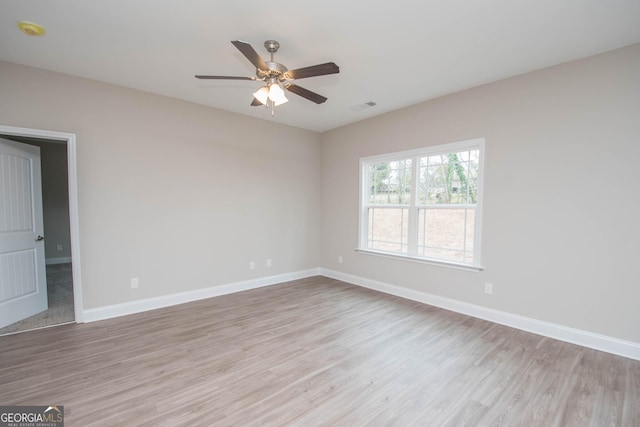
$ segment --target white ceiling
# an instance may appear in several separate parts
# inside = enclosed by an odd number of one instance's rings
[[[156,93],[280,123],[321,132],[467,88],[640,42],[640,0],[350,0],[301,1],[290,3],[249,0],[227,1],[199,0],[120,0],[98,1],[76,0],[0,0],[0,60],[56,71]],[[256,70],[229,41],[238,39],[248,41],[265,59],[269,58],[262,42],[275,38],[282,46],[274,59],[292,69],[333,61],[340,66],[340,74],[297,80],[299,85],[328,97],[328,102],[318,105],[289,93],[290,102],[277,108],[273,119],[265,108],[249,106],[259,81],[206,81],[194,79],[195,74],[252,76]],[[19,20],[33,21],[47,28],[44,37],[29,37],[16,28]],[[378,105],[357,112],[356,107],[372,100]]]

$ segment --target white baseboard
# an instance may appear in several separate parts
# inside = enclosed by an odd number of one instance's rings
[[[328,269],[320,268],[320,274],[327,277],[375,290],[407,299],[438,307],[529,332],[578,345],[633,359],[640,360],[640,344],[590,332],[530,318],[510,313],[438,296],[394,285],[373,280]]]
[[[45,264],[48,265],[63,264],[72,262],[72,258],[70,257],[60,257],[58,258],[46,258],[45,260]]]
[[[134,301],[91,309],[83,310],[84,322],[90,322],[108,319],[171,306],[194,301],[267,286],[314,276],[320,275],[320,268],[311,269],[254,279],[174,294],[158,297]]]

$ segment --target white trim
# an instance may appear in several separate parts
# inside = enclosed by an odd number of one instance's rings
[[[451,268],[468,271],[481,271],[485,268],[479,264],[479,266],[456,263],[452,261],[439,260],[408,255],[397,253],[379,251],[368,249],[364,249],[356,248],[355,251],[363,254],[383,257],[387,258],[403,260],[404,261],[415,262],[437,266]]]
[[[48,265],[52,265],[69,263],[73,262],[71,257],[59,257],[57,258],[46,258],[45,262],[47,266]]]
[[[90,322],[108,319],[152,310],[200,300],[248,290],[277,284],[289,281],[320,275],[320,268],[311,269],[259,278],[184,292],[107,306],[90,309],[84,311],[84,322]]]
[[[479,145],[484,144],[485,139],[484,137],[480,137],[461,141],[447,142],[436,145],[425,146],[421,148],[407,150],[362,157],[360,161],[370,162],[380,160],[398,160],[408,157],[421,156],[433,154],[443,154],[452,153],[466,149],[476,147]]]
[[[543,321],[443,297],[345,273],[333,270],[321,268],[320,274],[327,277],[415,301],[449,310],[467,315],[555,339],[621,356],[633,359],[640,360],[640,343],[623,340],[578,329]]]
[[[67,149],[69,204],[70,235],[71,243],[72,272],[73,280],[75,323],[81,323],[84,321],[83,312],[83,303],[81,275],[80,245],[79,228],[79,218],[77,178],[76,135],[71,133],[34,129],[0,125],[0,134],[47,139],[56,142],[66,143]]]

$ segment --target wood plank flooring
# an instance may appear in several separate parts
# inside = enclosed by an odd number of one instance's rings
[[[64,405],[67,426],[549,426],[640,426],[640,362],[576,346],[321,277],[316,277],[100,322],[70,325],[0,337],[0,405]]]

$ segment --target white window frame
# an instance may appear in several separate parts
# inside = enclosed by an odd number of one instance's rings
[[[484,174],[485,138],[476,138],[468,140],[437,145],[417,149],[371,156],[360,158],[359,228],[357,251],[367,254],[389,257],[405,260],[475,271],[482,270],[481,257],[481,242],[482,208],[484,196],[483,179]],[[417,255],[418,217],[417,193],[419,174],[419,158],[428,156],[463,151],[470,149],[479,149],[478,176],[478,198],[475,206],[473,262],[469,263],[438,259]],[[404,206],[409,209],[409,219],[408,232],[409,248],[407,253],[377,250],[368,248],[369,208],[369,183],[368,164],[394,161],[412,158],[411,195],[411,204]],[[464,207],[469,205],[459,205]]]

